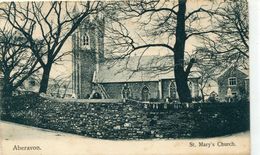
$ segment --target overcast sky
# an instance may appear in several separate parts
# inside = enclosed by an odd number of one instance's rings
[[[64,65],[54,65],[52,69],[51,76],[54,77],[60,75],[67,75],[71,74],[72,70],[71,56],[68,56],[63,59],[65,60],[63,64]],[[124,26],[129,30],[130,34],[134,39],[137,43],[138,42],[145,44],[145,43],[137,36],[141,34],[138,23],[134,23],[135,19],[131,20],[125,21]],[[202,0],[189,0],[187,3],[187,12],[190,12],[200,7],[201,6],[206,7],[210,7],[214,6],[214,4],[208,1]],[[172,54],[172,52],[165,48],[158,47],[154,47],[147,50],[144,55],[159,55]],[[198,44],[198,42],[195,37],[190,39],[186,41],[186,51],[190,53],[192,53],[192,52]],[[71,51],[72,49],[72,41],[70,37],[62,49],[62,51]],[[148,36],[143,35],[141,39],[149,40]],[[137,51],[136,51],[134,55],[141,55],[142,52],[140,52],[141,50]],[[153,43],[157,41],[160,42],[163,40],[161,37],[156,39]],[[106,44],[105,45],[105,49],[107,49]],[[174,42],[174,39],[170,41]],[[105,51],[106,54],[109,51]],[[107,40],[104,41],[107,42]],[[166,42],[166,41],[167,40],[163,41]],[[170,5],[170,0],[169,3]]]

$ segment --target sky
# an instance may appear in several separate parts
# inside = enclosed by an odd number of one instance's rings
[[[128,20],[124,22],[124,26],[129,30],[130,34],[134,39],[136,42],[145,44],[138,36],[138,35],[142,35],[142,39],[146,40],[145,41],[149,40],[149,36],[144,35],[140,34],[139,26],[138,23],[132,22],[137,19],[131,19],[133,20]],[[71,74],[72,69],[71,56],[67,56],[67,57],[63,59],[67,60],[62,64],[64,65],[54,65],[52,69],[51,75],[54,77],[60,75],[66,75]],[[201,6],[206,7],[211,7],[212,3],[207,1],[197,0],[189,0],[187,3],[187,12],[190,12],[197,8]],[[147,50],[144,55],[166,55],[171,54],[173,53],[169,50],[164,48],[159,47],[155,47]],[[187,41],[186,46],[186,50],[188,53],[192,53],[192,52],[198,44],[198,41],[194,38],[192,38]],[[62,47],[62,51],[71,51],[72,49],[72,41],[70,37],[67,41],[67,42],[63,48]],[[155,39],[153,43],[156,42],[161,43],[163,39],[160,37],[156,39]],[[136,55],[140,56],[142,52],[140,52],[141,50],[134,52],[133,56],[134,55]],[[106,48],[106,39],[105,37],[105,50]],[[171,1],[165,3],[168,5],[167,3],[171,3]],[[171,40],[172,43],[175,40]],[[109,51],[105,51],[105,53],[108,52]],[[206,22],[208,21],[203,21]]]
[[[62,75],[67,76],[71,74],[72,72],[72,60],[71,55],[70,55],[63,58],[63,62],[59,62],[57,66],[55,63],[51,71],[51,77],[55,78],[54,77]],[[210,7],[214,4],[213,6],[217,5],[213,3],[211,1],[203,0],[188,0],[187,5],[187,12],[190,12],[200,7],[201,6],[205,7]],[[139,25],[133,22],[133,20],[129,20],[125,22],[125,25],[130,32],[130,34],[135,40],[137,42],[143,43],[143,41],[139,38],[137,34],[142,35],[142,34],[139,34]],[[173,54],[168,50],[164,48],[155,47],[157,48],[152,48],[147,50],[147,52],[143,55],[160,55]],[[188,53],[192,53],[192,52],[199,43],[197,39],[195,38],[190,38],[186,43],[186,50]],[[70,36],[66,42],[63,47],[61,51],[63,52],[72,51],[72,41]],[[165,40],[160,37],[159,37],[155,39],[153,43],[156,42],[160,43],[161,42]],[[147,41],[149,37],[150,36],[147,36],[143,35],[142,38]],[[166,5],[168,5],[168,3],[172,3],[172,0],[166,1]],[[134,53],[137,55],[140,55],[141,51],[138,51]],[[71,3],[70,7],[74,7],[74,3]],[[174,38],[170,41],[174,43]],[[205,23],[208,24],[207,21],[204,21]],[[105,50],[107,45],[105,43]],[[35,34],[41,34],[39,33],[41,32],[37,33]],[[107,52],[109,51],[105,51],[105,53]],[[35,31],[39,31],[39,28],[38,30]]]

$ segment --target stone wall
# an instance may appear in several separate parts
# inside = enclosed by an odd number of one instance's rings
[[[59,102],[37,96],[31,95],[29,96],[19,96],[11,99],[7,99],[3,107],[4,111],[2,114],[1,119],[34,126],[71,133],[92,137],[106,139],[136,139],[159,138],[172,138],[195,137],[206,137],[223,135],[246,130],[249,128],[249,117],[248,104],[231,104],[215,105],[212,107],[208,106],[204,108],[200,108],[196,107],[192,109],[175,109],[173,105],[168,105],[166,109],[165,104],[158,104],[155,106],[152,104],[145,104],[133,102],[134,101],[123,103],[88,103],[87,101],[83,103],[67,101],[69,102]]]

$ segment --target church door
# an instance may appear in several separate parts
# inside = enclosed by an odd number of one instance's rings
[[[149,90],[145,85],[142,90],[142,100],[144,101],[148,101],[149,99]]]

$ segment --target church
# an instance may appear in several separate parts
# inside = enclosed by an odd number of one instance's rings
[[[72,36],[73,66],[73,75],[72,80],[73,94],[75,94],[76,98],[83,99],[90,98],[93,92],[99,93],[102,98],[118,99],[125,98],[129,98],[143,101],[156,100],[162,100],[167,98],[178,99],[178,96],[174,76],[173,67],[168,67],[173,65],[172,56],[163,56],[165,57],[157,56],[131,56],[125,59],[112,59],[106,58],[104,50],[105,21],[103,16],[99,15],[95,19],[91,18],[86,18]],[[192,72],[189,77],[189,84],[193,98],[199,95],[198,83],[199,75]]]

